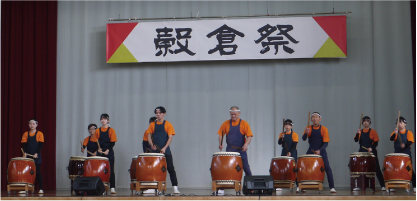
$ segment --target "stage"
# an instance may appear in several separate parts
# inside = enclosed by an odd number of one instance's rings
[[[211,196],[211,189],[192,189],[180,188],[181,194],[177,195],[172,195],[172,189],[167,189],[166,195],[159,196],[155,196],[151,194],[137,195],[133,192],[127,189],[117,189],[117,194],[101,196],[77,196],[74,194],[71,195],[69,190],[45,191],[44,195],[35,193],[33,194],[13,194],[8,195],[6,191],[1,191],[1,200],[23,200],[27,199],[34,200],[103,200],[416,200],[416,194],[412,192],[408,193],[404,190],[398,190],[395,192],[387,193],[386,191],[382,192],[378,190],[374,193],[370,188],[365,192],[356,192],[352,193],[349,188],[337,188],[337,193],[332,195],[326,187],[321,195],[317,190],[308,190],[304,193],[291,192],[285,189],[281,191],[274,192],[272,196],[243,196],[245,195],[236,196],[234,190],[225,190],[225,196]]]

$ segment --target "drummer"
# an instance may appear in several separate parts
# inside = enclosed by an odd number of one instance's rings
[[[91,139],[91,141],[95,142],[99,141],[100,146],[99,150],[98,148],[99,156],[106,157],[109,159],[111,173],[110,174],[110,182],[111,194],[116,194],[115,187],[115,183],[114,162],[115,160],[113,148],[117,139],[116,133],[114,129],[110,127],[109,121],[110,123],[109,115],[107,114],[102,114],[100,117],[100,121],[102,125],[100,128],[96,129],[95,133],[94,134],[94,138]]]
[[[385,184],[383,176],[379,165],[376,147],[378,146],[379,137],[376,131],[370,128],[371,122],[371,118],[368,116],[364,116],[362,119],[362,125],[365,127],[361,130],[359,128],[354,138],[355,142],[359,142],[359,152],[368,152],[373,153],[375,157],[376,167],[376,175],[380,184],[381,188],[381,191],[385,191]]]
[[[328,129],[320,124],[321,118],[322,120],[321,115],[317,112],[313,112],[310,117],[313,124],[314,125],[311,125],[306,128],[302,138],[304,142],[308,137],[309,146],[308,150],[306,154],[314,154],[322,156],[325,167],[325,169],[331,193],[336,193],[336,191],[334,187],[334,183],[332,171],[330,167],[327,155],[326,148],[328,146],[329,138]]]
[[[406,129],[406,126],[407,122],[405,118],[401,116],[399,119],[398,129],[396,127],[394,130],[391,135],[390,140],[395,142],[394,143],[394,147],[395,153],[401,153],[408,154],[412,163],[411,149],[411,145],[414,143],[414,139],[413,134],[412,132]],[[414,192],[416,192],[416,179],[415,172],[413,169],[412,178],[412,184],[414,188]],[[401,143],[398,138],[398,131],[399,129],[400,133]],[[396,122],[397,124],[397,120],[396,118]]]
[[[149,148],[150,151],[152,147],[149,145],[148,140],[148,136],[147,129],[144,133],[142,145],[143,149],[143,152],[146,153]],[[153,118],[152,116],[149,120],[149,124],[151,124],[151,123],[156,121],[157,118],[153,116]]]
[[[282,149],[281,156],[286,156],[295,158],[294,159],[296,163],[297,161],[297,152],[296,148],[298,141],[298,134],[292,131],[293,124],[292,120],[288,119],[287,118],[284,122],[285,132],[280,133],[280,136],[278,142],[279,145],[282,145]],[[296,179],[296,185],[298,186],[298,183]],[[299,192],[299,188],[297,187],[297,192]],[[277,188],[277,190],[281,190],[283,189]]]
[[[83,147],[81,148],[81,152],[83,153],[85,152],[85,148],[87,148],[87,151],[89,151],[90,153],[87,152],[87,158],[88,157],[92,156],[96,156],[97,154],[98,146],[96,142],[91,141],[92,138],[94,138],[94,134],[97,128],[97,125],[95,124],[91,124],[88,126],[88,130],[90,134],[90,136],[85,138],[83,143]],[[90,154],[91,153],[93,154]]]
[[[152,149],[154,153],[161,153],[165,155],[166,160],[167,164],[167,168],[170,175],[170,179],[174,190],[174,194],[180,194],[180,191],[178,189],[178,183],[176,175],[176,172],[174,167],[172,154],[169,146],[172,141],[175,132],[172,124],[164,119],[164,117],[166,114],[166,110],[163,106],[158,106],[154,111],[157,121],[151,122],[146,132],[148,133],[148,142]]]
[[[43,194],[43,181],[41,173],[41,163],[42,159],[41,154],[41,150],[43,146],[44,142],[44,136],[42,132],[37,130],[38,122],[36,119],[32,119],[30,120],[29,121],[29,126],[30,130],[24,133],[21,140],[22,146],[22,147],[24,151],[23,157],[33,158],[35,162],[36,170],[36,180],[38,181],[39,189],[39,194]],[[26,155],[30,153],[34,157]]]

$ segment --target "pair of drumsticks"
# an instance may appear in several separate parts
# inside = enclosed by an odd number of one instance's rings
[[[87,153],[91,154],[92,155],[94,154],[92,153],[91,152],[87,150]],[[81,142],[80,140],[81,146],[82,149],[83,147],[82,140]],[[98,142],[97,141],[97,143],[98,143]]]
[[[34,155],[28,154],[26,152],[27,157],[28,156],[34,157]],[[23,149],[22,147],[21,149],[22,153],[25,154],[24,150]]]
[[[243,150],[243,148],[234,146],[230,146],[235,149]],[[221,144],[222,147],[223,140],[225,133],[222,133]]]

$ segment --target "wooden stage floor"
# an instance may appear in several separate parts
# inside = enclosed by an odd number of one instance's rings
[[[117,194],[111,195],[103,196],[76,196],[75,194],[71,195],[69,190],[46,191],[43,195],[36,192],[33,194],[9,194],[5,191],[1,191],[1,199],[4,200],[61,200],[416,200],[416,194],[412,192],[408,193],[404,190],[398,190],[395,192],[388,193],[385,191],[382,192],[378,190],[374,193],[370,188],[365,192],[352,192],[347,188],[338,188],[336,194],[331,194],[328,188],[323,190],[322,195],[316,190],[308,190],[304,193],[301,194],[284,189],[283,191],[275,191],[272,196],[243,196],[245,195],[236,196],[234,191],[226,189],[224,196],[211,196],[211,189],[188,189],[180,187],[181,195],[172,195],[172,189],[168,189],[164,196],[144,195],[136,195],[127,189],[117,189]]]

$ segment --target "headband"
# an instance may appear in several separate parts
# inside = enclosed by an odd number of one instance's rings
[[[322,116],[317,112],[313,112],[310,117],[310,118],[315,114],[319,116],[321,119]]]
[[[240,110],[229,110],[229,112],[240,112]]]

